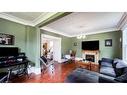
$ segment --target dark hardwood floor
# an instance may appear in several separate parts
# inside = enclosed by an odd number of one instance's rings
[[[44,74],[36,75],[33,73],[28,76],[30,77],[26,76],[22,76],[17,78],[15,78],[12,80],[11,81],[11,82],[16,83],[63,83],[69,73],[71,73],[71,71],[77,68],[77,64],[75,63],[67,63],[59,64],[57,63],[52,66],[50,66]]]

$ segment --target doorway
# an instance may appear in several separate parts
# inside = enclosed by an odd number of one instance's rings
[[[51,60],[57,61],[60,62],[61,60],[61,38],[59,37],[50,36],[50,35],[41,34],[41,56],[44,56]]]

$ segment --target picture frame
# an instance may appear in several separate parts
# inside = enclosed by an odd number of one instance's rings
[[[105,46],[107,46],[111,47],[112,45],[112,39],[106,39],[105,42]]]
[[[9,34],[0,33],[0,45],[14,45],[14,36]]]
[[[74,46],[77,46],[77,42],[74,42]]]

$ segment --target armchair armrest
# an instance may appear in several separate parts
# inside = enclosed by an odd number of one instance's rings
[[[118,83],[118,81],[114,80],[116,78],[102,74],[99,74],[99,83]]]
[[[100,67],[101,65],[102,60],[100,60],[98,61],[99,65]]]
[[[99,71],[100,73],[101,64],[102,60],[100,60],[98,61],[99,65]]]

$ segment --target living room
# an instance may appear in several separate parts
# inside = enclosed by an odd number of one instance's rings
[[[22,52],[26,54],[25,55],[29,61],[27,68],[28,72],[27,76],[22,76],[14,77],[13,81],[9,80],[9,82],[19,82],[17,83],[24,82],[39,82],[46,83],[44,82],[52,83],[56,82],[61,83],[63,82],[68,83],[97,83],[101,82],[105,83],[116,82],[120,82],[122,81],[116,81],[117,76],[118,78],[123,74],[116,75],[112,75],[112,72],[116,74],[115,68],[110,66],[115,62],[119,63],[125,63],[126,59],[126,44],[125,40],[126,38],[125,34],[126,22],[126,18],[127,14],[124,12],[55,12],[57,13],[51,12],[10,12],[6,13],[0,13],[0,32],[2,40],[9,36],[12,41],[6,42],[1,42],[1,52],[5,52],[2,49],[16,47]],[[57,37],[57,38],[61,39],[59,43],[57,43],[57,48],[53,52],[53,60],[49,60],[53,63],[44,69],[44,60],[47,59],[40,54],[43,47],[41,43],[42,39],[41,40],[41,35],[47,35],[53,38]],[[122,64],[120,74],[124,72],[126,78],[126,75],[122,68],[126,68],[126,64]],[[3,57],[6,53],[2,53],[5,54],[0,56]],[[104,72],[108,72],[109,77],[108,75]],[[126,82],[127,80],[126,79],[122,82]],[[120,68],[121,64],[117,67]],[[102,68],[100,65],[102,62]],[[55,58],[57,56],[60,58]],[[80,71],[80,76],[78,75]],[[99,71],[102,69],[102,72]],[[3,69],[0,71],[4,71]]]

